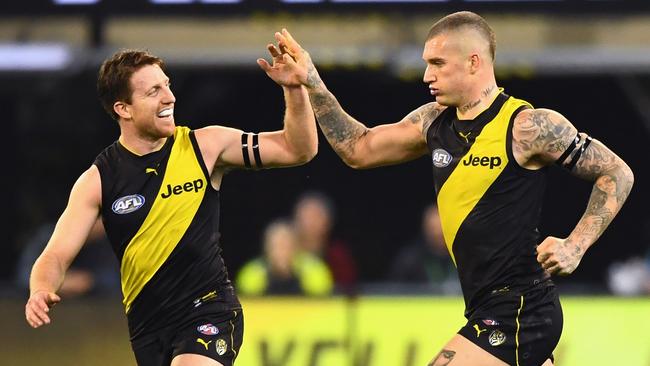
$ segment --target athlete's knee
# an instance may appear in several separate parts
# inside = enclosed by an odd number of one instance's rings
[[[456,354],[456,351],[449,350],[445,349],[444,349],[435,357],[429,362],[428,366],[444,366],[449,365],[449,364],[454,358]]]

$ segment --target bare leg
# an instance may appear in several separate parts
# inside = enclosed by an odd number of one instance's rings
[[[542,366],[554,366],[552,361],[549,359],[547,359]]]
[[[224,366],[215,360],[211,359],[208,357],[202,355],[186,353],[187,354],[181,354],[175,357],[172,361],[171,366]]]
[[[429,366],[444,366],[448,365],[455,366],[509,366],[457,333],[443,348],[443,349],[429,364]]]

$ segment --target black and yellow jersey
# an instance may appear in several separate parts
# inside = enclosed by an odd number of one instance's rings
[[[102,197],[101,212],[106,232],[120,263],[123,298],[132,339],[149,334],[182,318],[210,294],[209,299],[221,302],[226,310],[240,307],[229,280],[226,268],[220,255],[219,236],[219,192],[212,187],[206,167],[193,132],[186,127],[177,127],[173,136],[169,138],[160,150],[141,156],[132,153],[117,141],[105,149],[94,161],[101,175]]]
[[[456,108],[447,108],[436,119],[427,132],[427,143],[432,157],[435,189],[444,236],[450,254],[457,268],[464,296],[467,316],[491,293],[527,288],[549,278],[536,259],[536,248],[540,235],[537,229],[539,223],[546,182],[546,169],[530,170],[523,168],[515,161],[512,151],[512,126],[514,118],[523,108],[532,108],[527,102],[509,96],[501,92],[487,109],[472,120],[458,121]]]

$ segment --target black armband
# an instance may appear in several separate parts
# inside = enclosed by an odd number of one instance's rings
[[[259,148],[258,134],[253,134],[253,139],[252,144],[253,152],[256,165],[256,167],[260,169],[264,167],[262,162],[260,153]]]
[[[582,155],[593,139],[587,135],[582,140],[582,136],[579,133],[573,140],[565,152],[557,159],[555,163],[565,168],[570,171],[575,167],[579,160]],[[567,165],[565,162],[569,156],[571,157],[570,161]]]
[[[244,163],[246,168],[251,168],[250,158],[248,148],[248,139],[249,133],[243,133],[241,137],[242,153]]]
[[[571,162],[566,166],[567,170],[571,171],[575,166],[579,160],[581,156],[592,141],[592,138],[588,136],[587,135],[584,141],[580,147],[572,157]]]
[[[556,161],[555,164],[562,166],[568,157],[574,150],[576,146],[580,141],[581,137],[580,138],[579,132],[572,141],[568,148],[565,151]]]

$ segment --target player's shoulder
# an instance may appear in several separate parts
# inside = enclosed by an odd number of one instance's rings
[[[423,114],[432,119],[436,119],[447,107],[440,104],[434,101],[435,102],[430,102],[425,104],[418,108],[422,114]]]
[[[203,137],[220,138],[242,134],[240,130],[230,127],[219,125],[213,124],[215,125],[211,125],[193,130],[194,134],[198,137]]]
[[[556,125],[567,120],[560,114],[560,113],[551,109],[541,108],[534,108],[524,108],[519,111],[515,117],[514,120],[513,128],[517,129],[544,128],[542,127]]]

